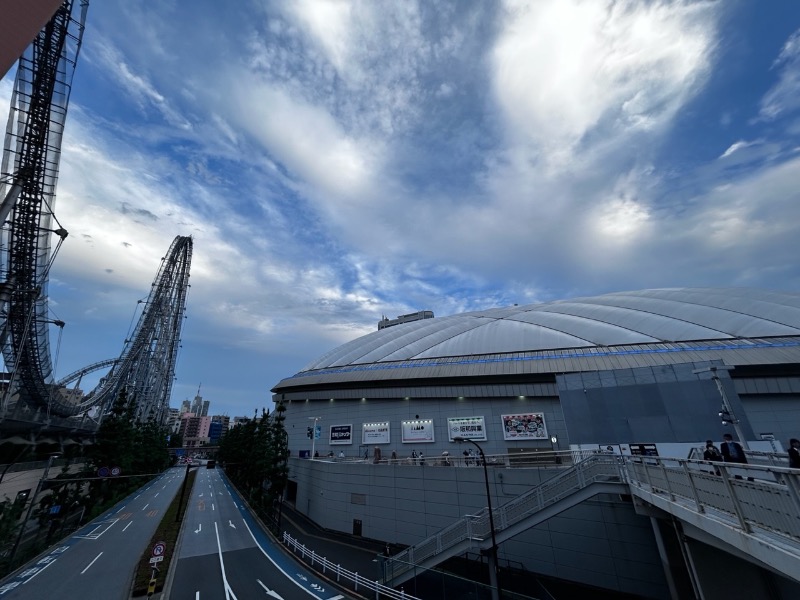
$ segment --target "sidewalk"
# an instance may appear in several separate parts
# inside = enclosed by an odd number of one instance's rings
[[[283,503],[280,531],[281,535],[285,531],[308,549],[336,564],[340,564],[344,568],[375,580],[381,576],[378,555],[385,551],[386,544],[382,542],[325,530],[294,509],[290,504]],[[391,545],[390,550],[392,555],[401,549]]]

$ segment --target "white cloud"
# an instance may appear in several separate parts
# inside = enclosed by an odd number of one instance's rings
[[[699,88],[707,73],[713,48],[716,6],[698,3],[582,2],[578,0],[560,0],[547,2],[507,2],[507,16],[492,57],[495,95],[506,125],[506,133],[513,144],[528,146],[531,158],[546,164],[566,168],[581,143],[603,146],[606,136],[617,136],[633,131],[648,131],[667,124],[677,111]],[[586,138],[593,132],[598,136],[593,143]]]
[[[784,45],[778,57],[773,64],[772,69],[780,70],[778,82],[765,94],[761,101],[759,117],[764,120],[770,121],[800,108],[800,28],[790,36]]]

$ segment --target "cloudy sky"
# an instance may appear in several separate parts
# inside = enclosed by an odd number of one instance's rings
[[[118,356],[167,248],[177,234],[194,237],[191,286],[172,406],[200,391],[215,412],[241,416],[270,403],[270,388],[332,348],[375,329],[379,318],[428,308],[441,316],[468,310],[654,287],[733,286],[800,290],[800,3],[793,0],[676,2],[544,0],[496,2],[322,1],[118,0],[91,4],[64,139],[56,215],[69,233],[50,279],[52,315],[66,321],[57,362],[57,378],[93,362]],[[8,106],[14,70],[0,82],[0,102]]]

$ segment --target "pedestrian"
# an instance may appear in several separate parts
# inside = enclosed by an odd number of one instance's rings
[[[714,444],[712,440],[706,440],[706,447],[703,456],[704,460],[712,462],[722,462],[723,458],[718,448]],[[717,475],[721,475],[719,469],[715,467],[713,472]]]
[[[397,460],[397,454],[395,450],[393,450],[391,454],[391,458],[392,464],[395,464]]]
[[[411,457],[412,466],[417,464],[417,454],[415,450],[412,450]]]
[[[424,466],[425,464],[425,458],[421,450],[418,456],[420,465],[420,466]]]
[[[724,462],[744,464],[748,462],[743,449],[740,443],[734,442],[731,434],[727,433],[723,435],[723,441],[721,445],[721,454]]]
[[[343,459],[345,458],[345,454],[343,450],[341,450],[339,454],[339,459]]]
[[[315,450],[314,454],[314,458],[319,458],[319,452]]]
[[[723,435],[723,442],[720,448],[723,459],[723,461],[727,463],[748,464],[748,462],[743,448],[740,443],[733,441],[732,435],[728,433]],[[735,479],[742,479],[742,475],[735,475]],[[753,477],[747,477],[748,481],[754,481]]]
[[[790,446],[788,451],[789,459],[789,467],[795,469],[800,469],[800,440],[793,438],[788,441]]]
[[[448,451],[444,451],[442,454],[442,464],[445,466],[450,466],[450,462],[449,453]]]

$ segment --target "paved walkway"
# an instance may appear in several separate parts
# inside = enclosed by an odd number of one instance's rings
[[[317,525],[295,510],[291,505],[284,502],[281,523],[281,532],[286,531],[300,543],[305,545],[307,549],[351,571],[372,579],[376,579],[381,576],[377,555],[383,552],[386,547],[385,543],[325,530]],[[392,546],[390,550],[392,554],[398,552],[400,548]]]

